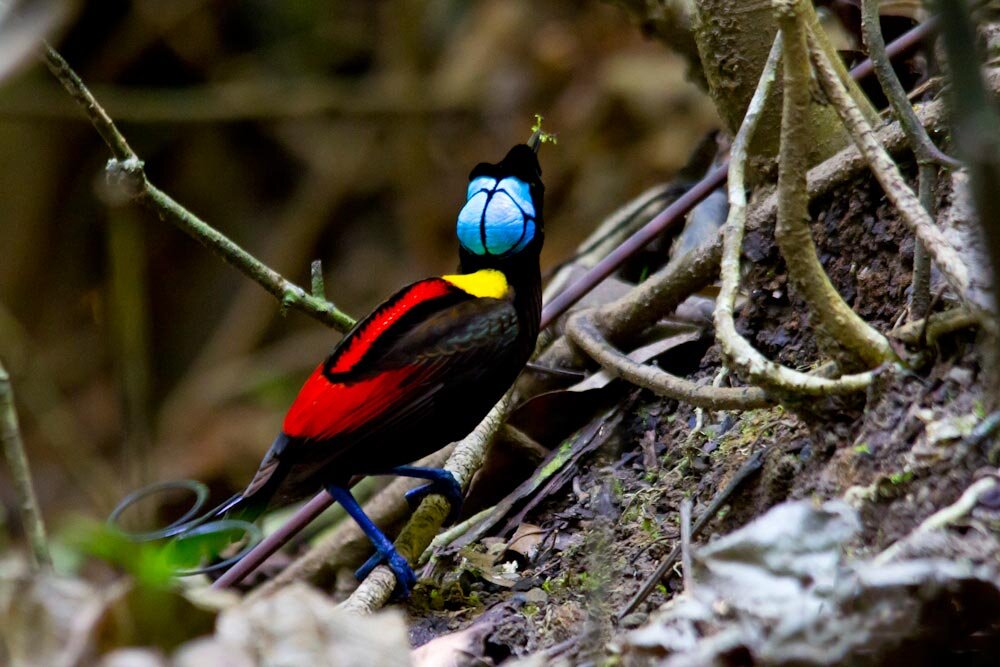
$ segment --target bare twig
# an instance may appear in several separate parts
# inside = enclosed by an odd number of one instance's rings
[[[481,465],[493,437],[505,419],[510,402],[509,391],[475,429],[458,444],[444,467],[452,473],[463,489],[467,488],[473,476]],[[395,541],[396,548],[407,561],[414,564],[439,531],[450,511],[450,505],[444,497],[436,494],[425,497]],[[382,565],[375,568],[341,607],[354,613],[369,614],[382,607],[389,599],[396,585],[396,576],[387,566]]]
[[[725,164],[715,168],[692,188],[672,203],[663,211],[600,261],[580,279],[569,286],[544,307],[540,327],[545,328],[565,312],[595,286],[609,276],[633,255],[644,247],[655,238],[682,220],[684,215],[725,181],[726,172]]]
[[[354,323],[353,319],[325,300],[316,299],[269,267],[265,265],[227,237],[203,221],[153,185],[146,177],[143,164],[113,122],[66,61],[52,47],[46,47],[46,61],[51,72],[84,110],[115,158],[108,164],[109,175],[117,178],[133,197],[155,212],[160,218],[173,224],[256,282],[278,299],[284,307],[294,308],[339,331],[347,331]]]
[[[742,388],[730,388],[700,385],[668,373],[654,365],[635,362],[610,345],[597,328],[592,309],[573,314],[567,326],[567,335],[604,368],[613,374],[655,393],[697,406],[717,410],[739,409],[744,410],[769,406],[774,402],[763,390],[754,387]]]
[[[322,260],[316,259],[311,264],[311,293],[314,298],[326,300],[324,277],[323,273]]]
[[[871,327],[848,306],[833,285],[819,261],[809,226],[807,179],[810,133],[808,109],[812,102],[810,90],[811,76],[807,46],[805,3],[801,2],[781,2],[777,18],[783,34],[783,101],[778,183],[778,212],[775,237],[787,265],[789,280],[806,302],[818,326],[842,345],[852,361],[860,360],[865,367],[871,368],[897,358],[885,337]]]
[[[911,345],[923,344],[934,345],[938,338],[952,332],[977,326],[980,322],[979,318],[967,308],[959,307],[940,313],[936,313],[925,319],[913,321],[889,332],[889,336]]]
[[[21,436],[14,400],[12,384],[4,366],[0,362],[0,439],[11,473],[20,509],[21,520],[31,547],[32,563],[36,568],[50,567],[52,562],[48,547],[45,528],[35,492],[30,469]]]
[[[684,591],[689,595],[693,594],[694,590],[693,564],[691,550],[691,525],[692,503],[690,498],[684,498],[680,504],[680,531],[682,566],[683,579],[684,583]]]
[[[909,53],[921,45],[923,41],[937,30],[938,20],[936,16],[930,16],[924,21],[893,40],[886,48],[888,58],[893,59]],[[856,80],[861,80],[871,75],[875,69],[872,59],[867,58],[849,71],[850,76]]]

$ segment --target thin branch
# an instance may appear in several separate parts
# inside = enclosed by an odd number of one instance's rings
[[[913,51],[938,29],[938,17],[932,15],[922,22],[901,35],[886,46],[886,54],[891,59],[906,55]],[[871,75],[875,69],[871,58],[867,58],[849,71],[850,76],[856,80],[861,80]]]
[[[956,168],[961,164],[939,150],[921,123],[909,101],[908,96],[893,68],[886,50],[880,24],[879,2],[875,0],[862,0],[861,23],[870,58],[881,87],[889,102],[895,116],[901,124],[916,158],[918,166],[918,198],[930,216],[935,215],[933,192],[936,180],[936,170],[935,163]],[[926,316],[930,299],[930,257],[922,243],[916,239],[913,254],[913,271],[910,306],[910,320]]]
[[[504,421],[510,402],[509,391],[475,429],[458,444],[445,466],[465,490],[468,486],[474,474],[480,467],[493,437]],[[450,511],[450,505],[444,497],[436,494],[425,497],[395,541],[395,545],[400,554],[410,563],[415,563],[440,530]],[[396,576],[387,566],[382,565],[375,568],[340,608],[362,614],[369,614],[382,607],[389,599],[396,585]]]
[[[691,549],[691,523],[692,503],[690,498],[685,498],[681,501],[680,508],[680,529],[682,570],[684,586],[685,594],[692,595],[694,591],[693,563]]]
[[[888,56],[880,24],[880,2],[876,0],[861,0],[861,26],[869,57],[872,62],[875,74],[895,116],[902,125],[919,164],[931,162],[954,168],[962,166],[958,161],[944,154],[932,141],[921,123],[908,99],[907,94],[896,74]]]
[[[720,272],[721,286],[716,302],[714,317],[717,341],[728,364],[750,383],[782,393],[817,395],[851,393],[865,389],[873,378],[871,373],[844,377],[834,380],[813,376],[787,368],[768,359],[759,352],[736,330],[734,318],[735,300],[739,289],[741,248],[745,229],[747,204],[744,176],[750,142],[776,78],[778,64],[783,48],[783,35],[780,31],[776,38],[756,91],[750,103],[744,120],[731,147],[731,160],[729,164],[729,215],[723,230],[723,246]]]
[[[51,567],[51,558],[48,548],[45,526],[40,512],[29,465],[20,432],[14,401],[13,387],[5,367],[0,362],[0,439],[11,473],[15,491],[19,504],[22,524],[30,543],[33,566],[37,569]]]
[[[563,314],[574,304],[601,282],[617,270],[621,265],[655,238],[679,223],[690,210],[725,181],[727,167],[723,164],[715,168],[693,187],[672,203],[668,207],[601,260],[581,278],[569,286],[544,307],[541,320],[541,327],[545,328]]]
[[[222,259],[239,270],[277,298],[284,308],[294,308],[335,329],[345,332],[354,324],[353,319],[328,302],[309,295],[304,290],[261,262],[237,244],[186,209],[151,183],[146,177],[143,164],[110,118],[69,65],[55,50],[46,46],[46,61],[50,70],[73,98],[82,107],[115,158],[108,163],[109,176],[116,178],[128,193],[156,213],[161,219],[176,226],[203,245],[217,253]]]
[[[600,332],[594,320],[594,311],[588,310],[573,314],[567,326],[567,335],[607,371],[631,383],[650,390],[659,395],[713,410],[745,410],[766,407],[775,403],[763,390],[754,387],[742,388],[728,388],[699,385],[689,380],[675,376],[653,365],[635,362],[610,345]]]
[[[952,288],[973,308],[981,312],[993,306],[977,302],[971,295],[972,282],[967,267],[958,253],[950,244],[902,177],[898,167],[883,146],[878,142],[871,127],[834,73],[824,53],[809,40],[811,57],[817,77],[827,97],[836,109],[855,144],[861,152],[876,178],[906,224],[923,244]]]
[[[808,52],[804,1],[779,3],[786,10],[778,12],[777,19],[783,33],[783,107],[781,117],[781,139],[779,152],[778,209],[775,238],[787,266],[789,280],[807,304],[817,326],[842,345],[852,361],[860,360],[868,369],[897,358],[887,339],[869,325],[848,306],[832,284],[818,258],[809,225],[807,179],[810,133],[808,109],[812,103],[810,88],[811,76]]]
[[[316,259],[311,264],[311,288],[312,296],[317,299],[326,300],[325,286],[322,263],[322,260]]]

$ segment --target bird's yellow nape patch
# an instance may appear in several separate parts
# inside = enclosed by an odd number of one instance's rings
[[[490,269],[484,269],[469,274],[447,275],[442,276],[443,279],[462,290],[476,297],[483,298],[503,298],[507,295],[509,287],[506,277],[501,271]]]

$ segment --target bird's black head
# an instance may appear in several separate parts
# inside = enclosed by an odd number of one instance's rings
[[[513,147],[499,163],[480,163],[470,173],[467,200],[458,217],[456,230],[463,254],[468,254],[484,260],[510,258],[530,249],[537,251],[541,246],[543,234],[543,218],[542,213],[544,189],[541,179],[541,169],[534,150],[525,143]]]

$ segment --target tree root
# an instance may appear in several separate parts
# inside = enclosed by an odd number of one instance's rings
[[[868,369],[894,360],[896,356],[887,339],[869,325],[848,306],[832,284],[818,258],[809,226],[808,197],[806,177],[808,163],[810,128],[807,123],[809,107],[812,103],[810,88],[811,77],[807,41],[805,6],[803,2],[793,2],[786,11],[779,11],[778,21],[783,35],[783,108],[781,118],[781,140],[779,152],[778,207],[775,237],[787,267],[789,280],[806,303],[814,319],[814,325],[839,343],[847,354],[849,365],[859,363]],[[732,175],[735,160],[731,158],[729,187],[731,199],[735,191],[743,188],[743,173],[738,184],[733,182]],[[758,110],[747,133],[747,143],[751,140]],[[767,97],[767,90],[759,101],[762,109]],[[771,87],[765,80],[765,89]]]
[[[871,126],[861,113],[834,72],[827,58],[815,45],[813,40],[809,39],[810,54],[816,75],[825,94],[838,112],[850,135],[888,197],[906,224],[921,242],[949,284],[963,300],[976,312],[988,312],[992,307],[986,298],[975,298],[973,294],[973,283],[966,266],[956,250],[952,247],[903,178],[898,167],[876,137]]]
[[[756,388],[726,388],[709,385],[703,386],[671,374],[653,365],[637,363],[610,345],[600,332],[594,319],[594,311],[588,310],[573,314],[567,326],[567,334],[592,358],[608,371],[635,385],[648,389],[654,393],[697,406],[714,410],[745,410],[766,407],[775,403],[763,390]]]
[[[721,288],[716,301],[715,315],[716,337],[727,363],[747,381],[780,394],[826,395],[856,392],[865,389],[873,378],[872,372],[845,376],[835,380],[814,376],[790,369],[768,359],[755,349],[736,329],[734,319],[735,298],[739,288],[741,246],[745,228],[747,206],[744,174],[750,140],[776,75],[778,62],[782,49],[783,35],[779,33],[744,121],[733,143],[729,171],[730,212],[723,233],[723,249],[720,272]]]
[[[676,288],[677,281],[686,280],[691,292],[711,283],[718,269],[722,246],[721,239],[667,265],[619,300],[601,307],[595,319],[603,336],[617,345],[627,345],[631,338],[671,311],[690,292],[677,296],[682,290]],[[836,155],[809,170],[807,182],[809,200],[826,195],[862,172],[868,165],[863,154],[854,146],[849,146]],[[559,336],[537,358],[538,363],[555,368],[580,368],[583,361],[578,349],[566,336]],[[947,129],[946,107],[941,100],[919,106],[917,113],[923,125],[933,133]],[[776,216],[777,196],[772,194],[762,197],[747,214],[747,226],[752,229],[764,226]],[[908,148],[907,139],[899,123],[893,122],[875,132],[876,141],[893,154]],[[526,377],[518,385],[520,395],[533,395],[534,378]],[[987,80],[992,90],[1000,89],[1000,71],[989,74]]]
[[[889,336],[910,345],[919,345],[924,344],[933,346],[940,337],[959,330],[975,327],[981,323],[979,317],[964,307],[959,307],[944,312],[932,314],[929,318],[913,321],[889,332]]]

